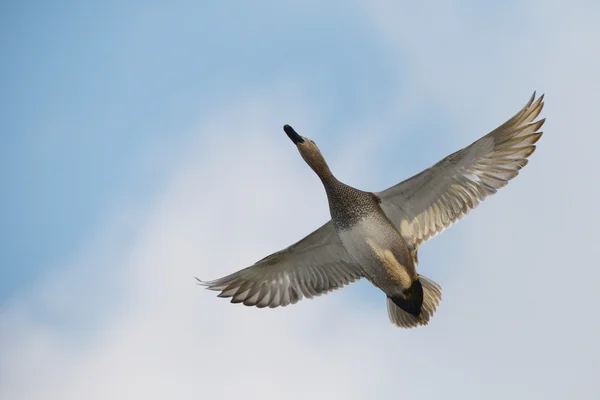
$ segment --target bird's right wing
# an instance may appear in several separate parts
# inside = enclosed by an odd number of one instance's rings
[[[231,303],[242,303],[247,306],[268,307],[272,308],[296,303],[304,297],[310,298],[343,287],[363,277],[359,267],[352,263],[337,234],[330,220],[311,234],[289,247],[266,257],[249,267],[222,278],[207,282],[199,281],[210,290],[220,291],[219,297],[232,297]]]
[[[431,167],[400,183],[377,194],[381,200],[381,208],[414,250],[422,243],[438,234],[465,215],[487,197],[493,194],[518,175],[520,169],[526,165],[529,157],[535,150],[535,144],[543,133],[539,131],[545,119],[534,121],[543,109],[543,95],[535,101],[535,92],[528,103],[516,115],[494,130],[468,146],[450,155]]]

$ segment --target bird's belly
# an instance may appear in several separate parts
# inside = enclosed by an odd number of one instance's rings
[[[352,228],[347,230],[343,230],[338,232],[343,245],[346,250],[353,260],[353,261],[367,267],[363,264],[370,264],[376,259],[368,242],[379,244],[381,244],[383,238],[381,234],[368,223],[359,223]]]
[[[392,291],[399,285],[403,286],[410,285],[410,273],[407,267],[408,259],[404,256],[408,254],[405,244],[397,231],[392,226],[388,226],[365,219],[350,229],[338,231],[339,236],[345,249],[355,263],[360,266],[364,273],[366,278],[386,292]]]

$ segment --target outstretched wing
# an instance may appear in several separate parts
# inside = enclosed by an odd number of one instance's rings
[[[412,177],[396,185],[376,194],[380,197],[383,211],[407,241],[415,249],[423,242],[429,240],[460,219],[487,197],[506,185],[528,162],[527,158],[534,152],[536,143],[543,133],[538,131],[546,120],[534,121],[543,108],[543,95],[535,101],[535,92],[524,108],[502,125],[465,148],[450,155],[431,167]]]
[[[272,308],[296,303],[304,297],[310,298],[345,286],[361,278],[360,268],[353,264],[334,229],[333,224],[329,221],[311,234],[293,245],[261,260],[249,267],[214,281],[200,282],[211,290],[220,291],[219,297],[232,297],[231,303],[242,303],[247,306],[268,307]]]

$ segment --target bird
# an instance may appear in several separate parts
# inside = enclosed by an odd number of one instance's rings
[[[543,134],[540,130],[546,119],[536,120],[544,107],[544,94],[537,98],[535,91],[524,107],[506,122],[466,147],[451,154],[418,174],[380,192],[363,191],[344,184],[335,177],[314,141],[298,134],[289,124],[282,128],[296,147],[301,156],[322,182],[327,196],[331,218],[327,223],[296,243],[264,258],[250,266],[216,280],[205,281],[195,278],[207,289],[220,292],[217,297],[231,298],[231,302],[262,308],[282,307],[338,289],[364,278],[385,293],[388,315],[391,322],[402,329],[427,325],[441,302],[442,292],[439,284],[417,272],[419,246],[439,234],[473,210],[481,201],[494,194],[519,174],[536,148],[535,144]]]

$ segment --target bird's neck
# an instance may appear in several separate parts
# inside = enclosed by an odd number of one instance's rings
[[[340,182],[334,176],[325,160],[322,158],[318,158],[309,164],[318,177],[320,178],[326,188],[329,185],[335,184],[336,182]]]

